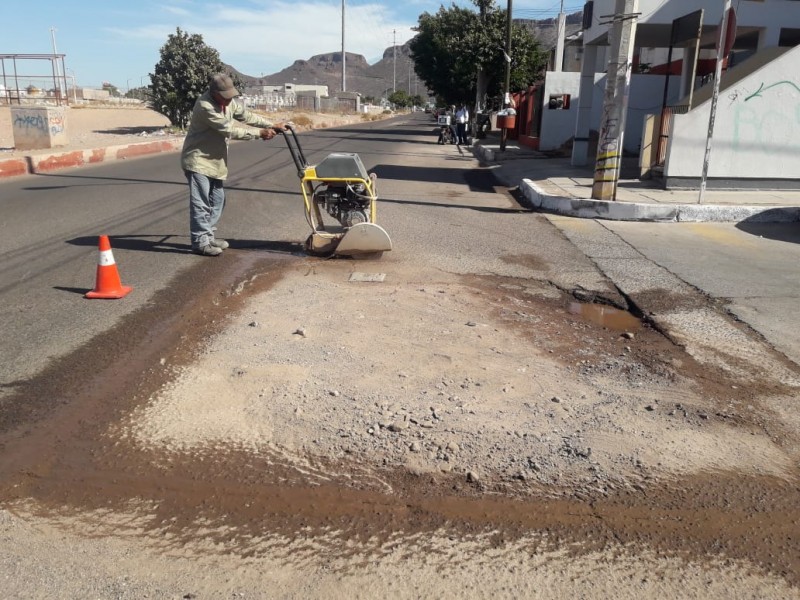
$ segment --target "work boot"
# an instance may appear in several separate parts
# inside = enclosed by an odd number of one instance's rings
[[[222,249],[213,245],[209,244],[204,246],[193,248],[192,251],[193,253],[204,256],[218,256],[222,254]]]
[[[226,240],[218,238],[214,238],[209,242],[211,246],[221,249],[226,249],[229,247],[229,243]]]

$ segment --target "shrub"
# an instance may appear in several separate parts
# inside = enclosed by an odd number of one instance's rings
[[[293,115],[290,120],[298,127],[306,127],[311,128],[313,125],[313,120],[306,115],[302,114],[297,115]]]

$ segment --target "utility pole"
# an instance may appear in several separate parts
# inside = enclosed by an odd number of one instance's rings
[[[502,109],[511,106],[510,87],[511,58],[512,22],[512,0],[507,0],[506,44],[505,42],[504,58],[506,62],[504,86],[504,95]],[[505,153],[508,135],[508,128],[504,127],[501,129],[500,146],[500,151]]]
[[[57,81],[56,87],[60,90],[61,84],[61,74],[58,66],[56,41],[55,34],[56,30],[55,26],[50,28],[52,43],[54,61],[53,64]]]
[[[396,30],[393,30],[393,94],[396,90]]]
[[[345,0],[342,0],[342,92],[346,91],[346,64],[345,41]]]
[[[729,14],[731,7],[731,0],[724,0],[723,14],[719,32],[713,88],[710,111],[707,138],[703,165],[702,169],[700,189],[698,203],[703,203],[705,193],[710,160],[713,132],[716,114],[722,68],[727,41],[726,37],[728,25]]]
[[[615,200],[623,152],[623,138],[627,112],[630,81],[637,18],[638,0],[615,0],[615,14],[602,16],[601,18],[611,17],[610,42],[610,57],[608,65],[606,85],[595,166],[592,198],[600,200]]]
[[[510,104],[510,80],[511,64],[510,59],[512,48],[511,50],[512,28],[512,0],[507,0],[507,12],[506,35],[505,53],[506,63],[504,86],[504,107]]]
[[[563,60],[565,37],[565,22],[566,16],[563,7],[565,1],[561,0],[561,6],[557,22],[557,40],[555,52],[554,71],[559,72],[563,70]]]

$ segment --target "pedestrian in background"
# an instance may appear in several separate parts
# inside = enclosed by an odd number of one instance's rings
[[[224,181],[228,174],[228,148],[230,140],[269,140],[284,128],[283,124],[275,124],[247,110],[244,104],[233,100],[239,94],[230,76],[221,73],[213,76],[207,90],[195,102],[181,157],[181,164],[189,185],[189,207],[191,246],[193,252],[206,256],[218,256],[229,246],[228,242],[215,236],[215,227],[221,216],[225,205]],[[238,126],[240,122],[258,129],[254,129]]]
[[[469,113],[465,105],[462,102],[455,114],[457,143],[460,145],[467,145],[467,124],[469,120]]]

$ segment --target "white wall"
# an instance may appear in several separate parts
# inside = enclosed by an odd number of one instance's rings
[[[797,66],[800,62],[799,45],[721,92],[716,113],[708,178],[723,178],[796,179],[800,177],[800,77]],[[699,178],[702,173],[711,102],[709,100],[685,115],[675,115],[672,127],[665,174],[669,178],[680,177]]]
[[[638,154],[641,143],[644,118],[647,114],[660,113],[663,102],[665,76],[661,75],[634,74],[631,78],[630,96],[625,130],[624,147],[626,151]],[[668,106],[679,103],[680,76],[675,75],[670,77],[667,101]]]
[[[560,147],[575,134],[575,126],[578,110],[580,79],[580,73],[547,72],[543,100],[539,149],[543,151],[554,150]],[[663,100],[664,76],[654,75],[634,74],[631,78],[631,83],[623,144],[626,151],[637,154],[641,143],[643,120],[644,115],[660,112]],[[596,73],[593,91],[591,129],[599,130],[606,83],[606,75],[602,73]],[[562,94],[571,94],[570,110],[555,110],[547,108],[550,95]],[[668,96],[668,105],[677,102],[680,76],[672,76]]]
[[[539,149],[543,151],[555,150],[561,146],[574,135],[575,127],[578,111],[581,72],[558,72],[548,71],[546,75],[542,106],[537,108],[542,116],[540,134]],[[569,109],[552,110],[548,108],[549,95],[561,95],[566,93],[571,96]],[[605,75],[599,72],[595,77],[595,90],[600,80],[605,81]],[[593,106],[592,122],[595,121],[595,107]]]
[[[740,0],[733,3],[737,11],[737,24],[741,27],[755,27],[764,28],[775,34],[770,38],[777,42],[777,32],[782,27],[800,27],[800,4],[795,0],[766,0],[760,1]],[[639,0],[638,12],[642,14],[638,23],[671,24],[673,20],[701,8],[704,9],[704,25],[717,25],[722,17],[723,0]],[[600,19],[601,15],[614,14],[615,0],[594,0],[592,27],[584,32],[584,43],[591,43],[608,31],[609,25],[600,25],[599,21],[605,22],[610,19]],[[637,43],[646,46],[646,41],[637,38]]]

